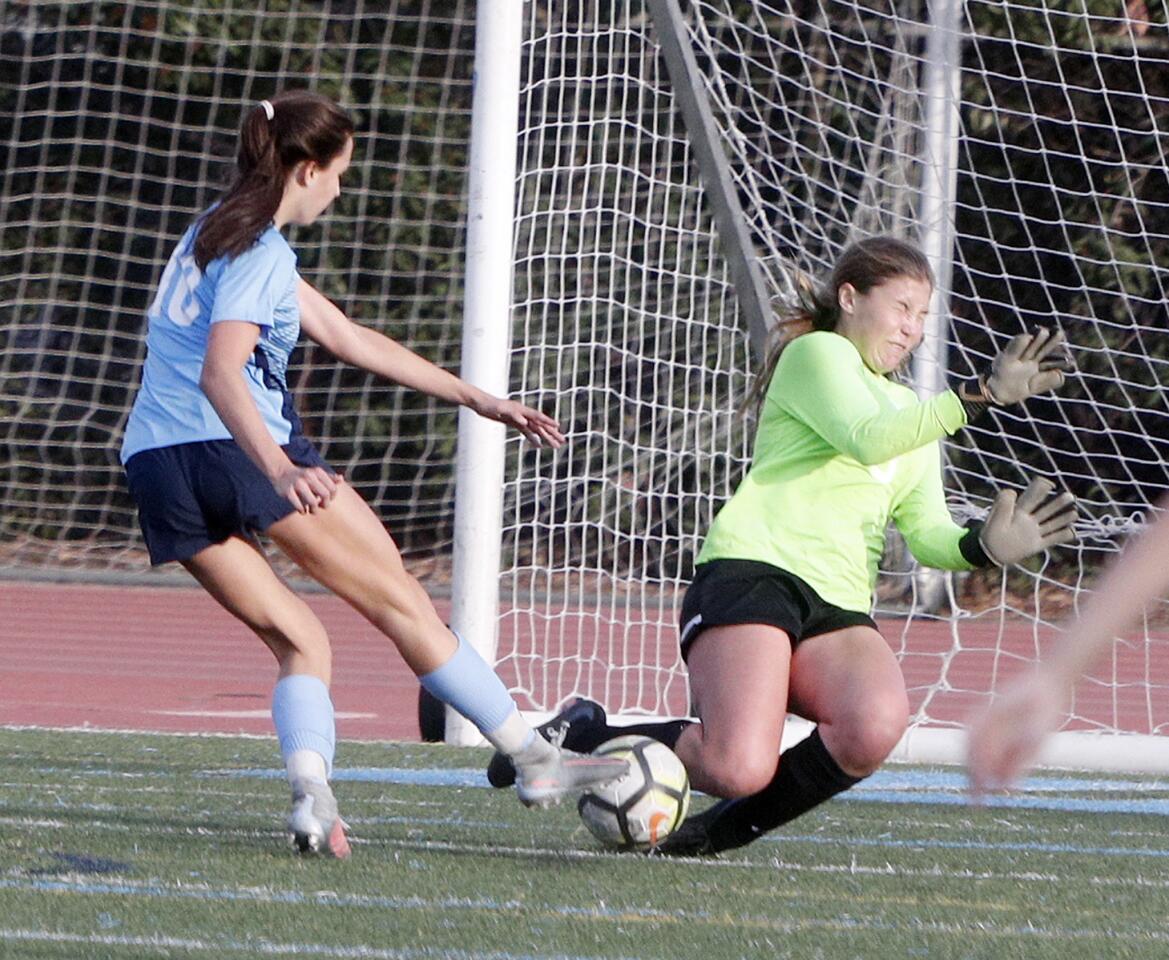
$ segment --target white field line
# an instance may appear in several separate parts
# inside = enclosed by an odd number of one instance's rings
[[[766,861],[696,858],[645,859],[647,864],[685,864],[711,871],[781,872],[862,876],[895,880],[910,878],[1001,881],[1028,883],[1062,883],[1066,878],[1061,874],[1026,871],[977,871],[936,866],[920,868],[891,865],[867,865],[858,863],[854,854],[849,863],[799,863],[775,857]],[[614,851],[506,846],[493,843],[489,849],[482,845],[429,840],[381,839],[371,840],[350,835],[351,846],[410,850],[429,852],[518,857],[576,862],[611,861],[627,864],[634,855]],[[151,834],[165,836],[205,836],[284,840],[280,829],[260,830],[136,826],[132,829],[124,824],[94,821],[87,826],[113,833]],[[1136,872],[1122,875],[1090,878],[1087,882],[1100,887],[1155,889],[1169,889],[1169,875],[1150,878]],[[47,819],[0,817],[0,824],[25,829],[76,829],[76,823]],[[119,878],[118,884],[133,884],[130,880]],[[62,872],[58,878],[70,875]]]
[[[854,858],[847,864],[805,863],[787,861],[776,857],[764,862],[730,859],[675,857],[658,859],[650,857],[644,858],[650,863],[695,865],[710,870],[822,873],[880,877],[894,879],[917,878],[1064,883],[1066,875],[1028,871],[976,871],[965,869],[948,869],[937,866],[924,868],[861,865]],[[570,850],[552,851],[536,848],[493,846],[491,851],[509,855],[528,857],[549,856],[574,860],[609,860],[628,862],[632,854],[600,850]],[[422,851],[448,852],[461,854],[482,853],[484,848],[476,845],[439,841],[396,840],[392,841],[372,841],[371,845],[400,847]],[[1111,877],[1093,877],[1091,883],[1102,886],[1156,888],[1169,889],[1169,877],[1149,879],[1137,873]]]
[[[476,950],[472,952],[440,947],[395,949],[366,946],[343,946],[302,943],[274,943],[268,939],[242,940],[227,938],[199,939],[162,936],[138,936],[91,934],[71,934],[56,931],[0,928],[0,941],[41,943],[84,944],[94,946],[169,949],[209,953],[221,957],[225,952],[243,953],[249,956],[311,956],[357,960],[421,960],[438,957],[448,960],[599,960],[592,955],[540,954],[519,954],[508,952]],[[605,958],[605,960],[631,960],[631,958]]]
[[[43,781],[25,782],[10,780],[0,781],[0,791],[7,789],[33,796],[51,791],[54,795],[70,793],[91,794],[113,793],[131,796],[146,795],[191,797],[193,793],[189,785],[168,786],[129,784],[115,780],[110,783],[102,783],[95,777],[85,781],[75,779],[48,787]],[[254,800],[268,802],[284,796],[288,788],[282,783],[273,781],[271,789],[263,792],[247,790],[222,790],[206,785],[217,781],[213,778],[201,779],[197,792],[198,797],[215,796],[229,799]],[[452,801],[413,799],[383,795],[377,798],[378,806],[434,807],[449,810]],[[149,778],[155,774],[119,774],[110,776],[129,780]],[[0,797],[0,810],[4,801]]]
[[[213,718],[222,719],[267,719],[271,718],[271,710],[265,709],[207,710],[172,710],[158,709],[143,711],[150,714],[165,716]],[[339,711],[334,714],[335,719],[340,720],[365,719],[376,718],[379,714],[364,712],[349,712]]]
[[[275,826],[270,830],[251,830],[236,828],[214,828],[199,826],[177,827],[136,824],[131,826],[122,822],[110,822],[97,819],[88,821],[85,825],[86,830],[102,831],[116,834],[172,836],[193,836],[250,838],[271,838],[281,833]],[[0,825],[44,827],[77,831],[77,822],[67,823],[55,820],[40,820],[36,818],[0,816]],[[351,838],[351,844],[365,842]]]
[[[847,826],[830,819],[843,830],[841,836],[788,834],[767,838],[764,843],[811,843],[819,845],[857,845],[867,848],[897,848],[995,850],[1007,849],[1045,854],[1151,857],[1169,857],[1164,833],[1156,830],[1114,832],[1112,836],[1151,841],[1152,848],[1084,846],[1059,840],[1064,836],[1077,837],[1082,831],[1076,827],[1049,826],[1039,831],[1032,826],[1002,821],[1003,832],[1030,839],[1017,841],[948,841],[907,835],[913,832],[953,833],[955,826],[943,822],[903,819],[898,822],[903,829],[899,836],[866,840],[847,835]],[[379,798],[378,806],[435,807],[442,811],[435,817],[384,815],[362,816],[346,809],[346,820],[351,826],[412,825],[421,828],[454,822],[462,829],[477,827],[495,831],[508,824],[499,820],[470,819],[450,809],[453,804],[434,801],[410,801]],[[88,793],[95,792],[86,784],[66,784],[53,787],[54,811],[108,814],[119,811],[122,805],[110,803],[84,803],[59,797],[70,790]],[[204,835],[211,832],[201,828],[137,824],[135,832],[165,835]],[[75,823],[24,817],[6,817],[0,814],[0,822],[23,826],[51,824],[62,829],[78,827]],[[280,832],[276,825],[278,811],[273,808],[273,826],[271,831],[224,827],[214,832],[243,837],[269,836]],[[222,796],[228,799],[252,799],[271,802],[273,794],[236,793],[199,790],[199,795]],[[538,852],[554,855],[618,856],[626,859],[629,854],[610,854],[604,851],[545,851],[518,851],[526,854]],[[127,829],[117,821],[95,819],[86,824],[87,828],[115,832]],[[108,791],[126,794],[171,792],[164,788],[108,787]],[[183,811],[135,803],[135,809],[170,816]],[[580,829],[556,824],[549,824],[551,834],[575,835]],[[392,844],[400,841],[380,839],[370,840],[351,836],[351,843]],[[6,784],[1,786],[23,786],[45,792],[44,784]],[[237,809],[230,816],[249,819],[255,814]],[[493,843],[492,849],[508,850]],[[0,799],[0,812],[5,807]]]
[[[903,932],[911,927],[917,933],[1058,941],[1124,941],[1169,943],[1169,932],[1155,930],[1117,931],[1111,924],[1095,929],[1042,926],[1030,921],[1024,924],[997,924],[980,918],[969,923],[915,919],[911,924],[853,915],[843,919],[821,918],[778,918],[772,915],[751,915],[741,912],[712,914],[704,911],[666,910],[642,907],[577,907],[533,904],[529,901],[500,901],[492,899],[401,897],[342,895],[330,891],[317,894],[249,888],[213,888],[201,885],[172,886],[158,883],[100,882],[65,877],[50,881],[0,880],[0,889],[14,889],[24,892],[44,891],[56,896],[66,893],[103,896],[120,895],[160,899],[247,902],[296,906],[359,908],[382,910],[417,910],[441,913],[448,917],[455,912],[505,914],[514,922],[518,915],[534,919],[617,924],[630,927],[638,923],[684,926],[689,929],[705,926],[741,932],[746,930],[790,934],[807,931],[856,932]],[[366,947],[322,947],[306,944],[273,945],[291,953],[327,950],[370,950]],[[437,947],[430,951],[390,951],[387,957],[453,956]],[[194,944],[242,949],[248,941],[200,941]],[[338,953],[325,956],[380,957],[378,953]],[[476,957],[514,958],[510,953],[487,954],[477,951]],[[0,939],[8,933],[0,928]]]
[[[133,737],[143,737],[237,739],[276,741],[274,733],[259,734],[187,731],[173,731],[96,727],[85,725],[55,725],[0,724],[0,732],[42,732],[79,733],[99,736],[114,735]],[[399,741],[360,741],[364,743],[376,744],[380,742],[398,745]]]
[[[963,842],[952,844],[919,838],[905,839],[888,838],[863,841],[855,837],[788,835],[782,839],[793,844],[810,843],[825,846],[849,846],[867,849],[917,849],[922,851],[953,848],[965,850],[995,851],[1003,849],[1072,856],[1157,857],[1169,858],[1169,850],[1148,851],[1137,848],[1080,847],[1059,843],[1046,844],[1040,841],[1023,843]],[[504,846],[494,842],[486,846],[432,840],[413,841],[396,838],[365,838],[351,834],[349,838],[352,846],[403,847],[446,852],[496,854],[568,860],[616,859],[627,863],[632,855],[615,851]],[[120,821],[95,818],[85,823],[85,829],[117,834],[124,833],[159,836],[211,836],[253,839],[284,836],[276,822],[268,829],[221,826],[213,828],[198,825],[126,824]],[[367,823],[413,825],[421,828],[452,823],[451,818],[389,817],[364,818],[353,816],[346,818],[353,827]],[[76,821],[0,816],[0,825],[69,830],[79,829]],[[760,867],[759,863],[698,858],[671,858],[671,862],[684,862],[713,866],[731,866]],[[108,805],[58,805],[61,810],[106,813],[119,808]],[[499,829],[499,822],[459,819],[457,826]],[[574,835],[580,828],[556,828],[558,834]],[[767,864],[780,864],[779,859],[771,859]]]

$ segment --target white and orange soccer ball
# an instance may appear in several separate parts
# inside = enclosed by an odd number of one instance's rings
[[[608,741],[592,752],[593,756],[610,756],[628,760],[631,768],[625,776],[602,787],[592,789],[581,796],[578,803],[578,812],[591,833],[606,846],[621,849],[647,849],[657,845],[681,823],[688,811],[690,792],[686,770],[677,756],[662,743],[641,735],[626,735]]]

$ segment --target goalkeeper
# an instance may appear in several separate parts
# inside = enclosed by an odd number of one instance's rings
[[[430,693],[463,713],[520,768],[517,791],[523,803],[540,805],[624,773],[626,763],[572,756],[550,746],[522,719],[502,682],[489,666],[445,627],[419,584],[407,573],[394,542],[365,501],[329,467],[303,433],[286,384],[287,365],[301,330],[340,360],[517,429],[533,442],[558,447],[564,442],[556,422],[533,408],[484,393],[373,330],[356,325],[296,272],[297,258],[279,230],[289,224],[310,225],[336,200],[355,145],[353,121],[331,100],[305,91],[290,91],[254,106],[243,118],[236,178],[224,197],[188,229],[169,260],[147,319],[145,371],[125,433],[121,455],[153,565],[177,560],[231,613],[253,629],[269,647],[279,665],[271,709],[293,795],[288,830],[297,849],[346,856],[350,849],[328,780],[335,750],[334,710],[329,691],[332,660],[329,640],[320,621],[274,572],[256,540],[262,531],[307,573],[342,597],[388,637]]]
[[[702,854],[737,848],[804,813],[877,770],[908,726],[908,701],[900,666],[869,613],[888,522],[895,523],[920,563],[941,569],[966,570],[991,564],[1011,564],[1072,537],[1073,501],[1068,493],[1049,498],[1051,484],[1035,479],[1023,494],[1000,492],[985,522],[959,527],[948,514],[942,489],[939,438],[955,433],[991,405],[1013,404],[1062,385],[1065,361],[1061,334],[1020,335],[995,359],[986,377],[923,401],[892,378],[920,343],[933,287],[932,269],[920,251],[890,237],[861,240],[843,253],[827,285],[779,326],[786,334],[757,384],[758,425],[752,466],[710,529],[682,606],[680,642],[700,723],[671,722],[609,728],[598,705],[579,701],[541,731],[563,727],[563,744],[584,751],[621,732],[651,735],[671,745],[687,767],[693,787],[726,800],[686,820],[659,848],[663,853]],[[780,754],[781,736],[788,711],[817,724],[808,738]],[[494,783],[506,782],[504,757],[497,757],[488,773]]]

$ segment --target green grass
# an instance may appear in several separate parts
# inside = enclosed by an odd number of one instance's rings
[[[1162,958],[1169,955],[1169,849],[1165,816],[838,800],[789,826],[783,835],[713,861],[674,861],[601,851],[568,805],[543,812],[523,810],[512,793],[478,786],[485,751],[416,744],[343,744],[340,759],[346,769],[419,770],[432,785],[443,769],[461,786],[411,785],[406,774],[337,783],[337,794],[352,831],[354,854],[348,862],[298,858],[286,847],[279,827],[288,800],[283,780],[259,774],[277,768],[274,742],[257,739],[0,730],[0,958],[167,957],[510,958],[881,958]],[[1169,785],[1110,777],[1109,797],[1165,801]]]

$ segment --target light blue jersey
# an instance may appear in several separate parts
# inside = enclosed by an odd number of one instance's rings
[[[225,320],[251,322],[262,328],[256,350],[244,369],[245,381],[275,442],[284,446],[301,429],[286,388],[288,359],[299,338],[296,256],[276,227],[269,227],[251,248],[234,259],[219,257],[201,272],[195,263],[193,245],[198,222],[186,231],[168,262],[148,314],[147,353],[141,385],[129,417],[121,453],[122,463],[143,450],[199,441],[230,439],[231,435],[199,385],[211,324]]]

